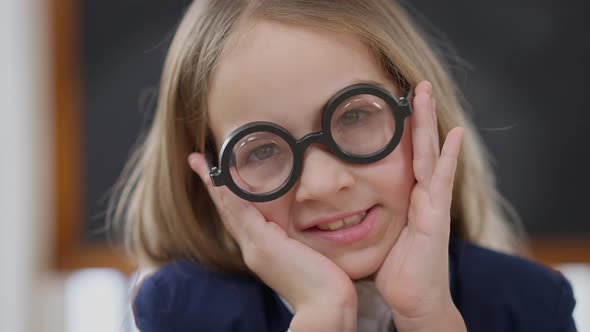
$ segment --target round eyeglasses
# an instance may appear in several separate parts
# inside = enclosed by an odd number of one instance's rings
[[[365,164],[378,161],[390,154],[400,142],[404,127],[404,119],[411,114],[410,92],[406,97],[396,98],[385,89],[373,84],[363,83],[350,86],[340,91],[327,103],[321,118],[321,131],[308,134],[297,141],[285,128],[270,122],[254,122],[246,124],[233,131],[225,140],[218,155],[218,163],[212,162],[213,152],[211,148],[207,149],[206,154],[210,169],[210,178],[215,186],[226,186],[239,197],[254,202],[264,202],[274,200],[288,192],[299,178],[302,170],[304,150],[313,143],[323,144],[335,155],[344,161],[357,164]]]

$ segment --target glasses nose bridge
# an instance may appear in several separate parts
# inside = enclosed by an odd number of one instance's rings
[[[325,136],[323,131],[318,132],[310,133],[309,133],[302,138],[296,142],[297,149],[298,149],[301,156],[302,156],[307,148],[313,144],[317,143],[321,144],[325,146],[329,146],[323,141]]]

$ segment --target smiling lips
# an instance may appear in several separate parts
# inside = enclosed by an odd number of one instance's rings
[[[348,228],[354,226],[358,224],[363,220],[367,213],[367,211],[360,212],[361,213],[338,220],[333,222],[317,225],[317,228],[323,231],[333,231]]]
[[[305,234],[311,238],[324,242],[336,245],[340,245],[349,244],[363,239],[368,236],[376,226],[378,220],[379,210],[378,205],[376,205],[364,211],[359,211],[355,214],[346,213],[341,216],[335,216],[331,218],[315,221],[310,228],[304,230]]]

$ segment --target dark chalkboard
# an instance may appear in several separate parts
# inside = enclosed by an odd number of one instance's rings
[[[590,44],[586,41],[590,23],[585,16],[588,11],[587,0],[571,0],[566,3],[546,0],[511,1],[505,0],[491,2],[463,0],[450,1],[412,0],[409,9],[417,16],[421,26],[435,36],[434,43],[438,44],[445,36],[465,64],[459,66],[456,59],[448,59],[453,65],[453,72],[471,105],[472,116],[495,160],[494,166],[502,193],[513,203],[523,219],[527,231],[534,235],[590,235],[590,224],[586,210],[590,177],[589,140],[587,136],[590,119],[585,103],[589,95],[586,78],[590,75]],[[104,240],[103,226],[107,192],[116,180],[141,129],[149,119],[166,50],[173,32],[188,1],[104,0],[83,2],[81,17],[81,35],[83,111],[82,122],[83,142],[82,149],[85,190],[84,238],[91,242]]]
[[[162,67],[166,52],[176,27],[189,1],[185,0],[149,1],[139,0],[83,1],[81,26],[83,30],[81,38],[82,54],[82,105],[83,113],[82,122],[84,143],[82,149],[86,203],[84,237],[87,241],[104,241],[106,234],[104,230],[106,206],[110,189],[120,174],[128,156],[141,131],[147,127],[153,112]]]

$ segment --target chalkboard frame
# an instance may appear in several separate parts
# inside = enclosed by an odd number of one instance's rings
[[[54,164],[54,199],[55,203],[54,214],[55,231],[54,236],[54,268],[63,271],[70,271],[84,268],[109,267],[128,273],[133,271],[132,264],[126,259],[121,250],[108,244],[85,241],[82,234],[84,200],[84,176],[82,169],[81,142],[82,138],[81,131],[84,114],[82,107],[80,85],[81,78],[79,20],[79,8],[75,0],[52,0],[49,12],[51,29],[51,85],[53,89],[53,122],[55,137]],[[531,255],[535,260],[547,265],[570,262],[590,263],[590,239],[586,237],[561,236],[557,237],[535,237],[530,240]]]
[[[81,108],[81,95],[80,86],[81,76],[80,61],[79,8],[75,0],[54,0],[50,1],[49,19],[51,30],[51,40],[50,47],[51,59],[50,66],[53,100],[53,124],[55,136],[54,153],[54,217],[55,229],[53,241],[54,245],[53,266],[60,271],[70,271],[84,268],[109,267],[130,274],[133,270],[132,264],[125,257],[122,250],[107,243],[95,243],[85,242],[82,234],[83,214],[85,204],[83,196],[84,180],[81,161],[82,144],[81,125],[84,112]]]

